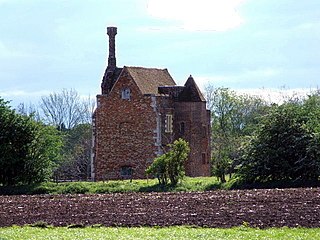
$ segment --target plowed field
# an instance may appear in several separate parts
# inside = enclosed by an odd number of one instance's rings
[[[189,225],[216,227],[225,227],[238,226],[245,223],[255,227],[278,227],[285,226],[294,227],[298,226],[311,227],[320,227],[320,188],[299,188],[293,189],[251,190],[216,191],[181,193],[140,193],[88,195],[84,194],[74,195],[40,195],[0,196],[0,226],[23,225],[43,221],[56,226],[64,226],[72,224],[80,224],[85,225],[102,224],[106,226],[152,226]]]

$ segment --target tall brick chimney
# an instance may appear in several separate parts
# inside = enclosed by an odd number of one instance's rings
[[[115,46],[115,37],[117,33],[117,28],[115,27],[107,27],[107,33],[109,37],[109,50],[108,65],[102,80],[101,88],[102,90],[102,94],[108,94],[110,91],[115,81],[115,73],[117,68],[116,65]]]
[[[116,64],[115,47],[115,37],[117,33],[117,28],[115,27],[107,27],[107,33],[109,37],[109,52],[108,63],[108,67],[113,70],[116,68]]]

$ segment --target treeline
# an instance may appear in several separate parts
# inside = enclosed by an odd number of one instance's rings
[[[267,102],[261,98],[247,95],[240,95],[226,88],[214,88],[209,86],[206,90],[208,105],[211,111],[212,140],[211,144],[212,150],[212,157],[213,175],[217,176],[224,183],[228,174],[235,186],[257,186],[261,185],[278,186],[293,186],[313,184],[319,180],[320,172],[320,90],[316,91],[306,96],[297,96],[290,98],[283,96],[283,102],[279,104]]]
[[[262,98],[238,93],[227,88],[215,88],[208,85],[205,91],[208,107],[211,111],[211,121],[212,175],[216,176],[222,184],[229,180],[235,186],[245,186],[270,183],[283,183],[287,185],[299,183],[313,183],[318,182],[320,173],[320,91],[311,92],[306,96],[289,97],[284,95],[281,103],[271,103]],[[83,100],[75,90],[64,90],[59,93],[55,93],[42,97],[37,107],[20,104],[16,109],[12,109],[4,99],[0,99],[0,185],[14,185],[34,183],[49,180],[89,180],[91,171],[90,156],[92,140],[92,129],[91,118],[95,103],[89,98]],[[163,165],[160,180],[164,181],[170,177],[170,158],[161,161],[157,160],[158,164]],[[170,181],[177,182],[172,176]]]
[[[90,98],[84,99],[74,90],[68,90],[64,89],[61,93],[53,93],[47,96],[43,96],[37,106],[28,106],[21,104],[15,109],[11,108],[8,102],[1,98],[0,99],[0,185],[12,185],[27,184],[41,182],[48,180],[86,180],[90,179],[91,169],[90,159],[92,138],[91,119],[94,103]]]

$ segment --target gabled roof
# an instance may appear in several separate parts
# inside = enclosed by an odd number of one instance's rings
[[[193,102],[197,102],[206,101],[204,97],[199,89],[192,76],[190,75],[186,82],[184,86],[185,87],[183,91],[179,94],[179,98],[178,96],[179,101]]]
[[[136,83],[142,94],[158,94],[158,87],[161,86],[172,86],[176,85],[176,84],[173,79],[169,73],[167,69],[146,68],[140,67],[129,67],[125,66],[124,69],[126,69]]]

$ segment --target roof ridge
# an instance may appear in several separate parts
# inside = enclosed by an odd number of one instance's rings
[[[125,66],[123,67],[130,68],[143,69],[158,70],[169,70],[167,68],[163,68],[149,67],[134,66]]]

